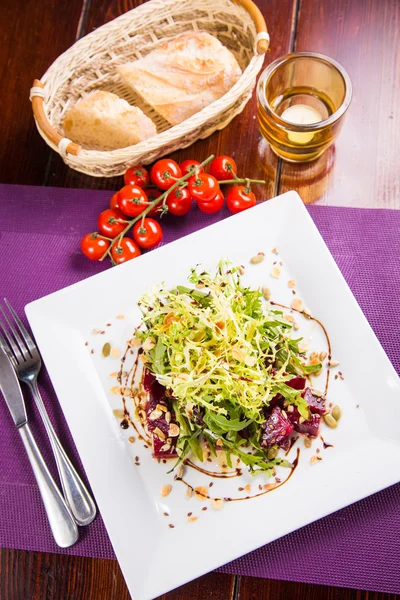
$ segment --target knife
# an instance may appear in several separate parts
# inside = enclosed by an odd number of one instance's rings
[[[9,356],[0,344],[0,388],[15,424],[17,427],[24,445],[39,488],[53,535],[56,542],[60,547],[70,547],[78,540],[78,529],[75,521],[45,463],[28,424],[28,420],[24,401],[19,382]]]

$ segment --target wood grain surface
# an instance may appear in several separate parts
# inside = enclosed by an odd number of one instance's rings
[[[29,91],[34,78],[40,78],[53,61],[75,41],[82,10],[82,0],[0,0],[0,75],[2,84],[1,101],[0,179],[2,183],[14,183],[39,185],[44,181],[51,151],[39,136],[33,121],[31,106],[29,100]]]
[[[227,128],[174,155],[179,160],[190,157],[201,160],[211,153],[233,155],[246,175],[267,178],[267,187],[254,189],[262,200],[289,189],[298,189],[305,202],[328,204],[400,208],[400,130],[397,121],[400,111],[400,63],[399,42],[400,2],[396,0],[257,0],[271,34],[271,51],[266,58],[266,63],[292,50],[311,50],[325,53],[339,60],[349,72],[354,85],[354,95],[344,128],[335,146],[316,162],[300,166],[284,164],[273,155],[260,135],[255,117],[255,97],[251,100],[242,114]],[[107,179],[90,178],[68,169],[57,155],[48,148],[36,131],[28,98],[33,77],[40,77],[54,59],[79,37],[143,2],[136,0],[0,0],[0,70],[3,82],[0,127],[0,182],[5,183],[111,189],[121,186],[121,178]],[[129,600],[129,595],[117,562],[95,559],[4,549],[0,552],[0,600]],[[400,596],[387,594],[211,573],[163,596],[164,600],[399,600]]]
[[[211,154],[227,154],[234,157],[244,175],[257,179],[267,179],[267,186],[254,186],[254,190],[262,200],[275,196],[277,158],[273,155],[267,164],[259,150],[262,139],[257,126],[256,115],[256,100],[254,95],[241,114],[235,118],[228,128],[215,133],[205,140],[201,140],[191,147],[170,155],[178,161],[194,157],[201,162]],[[294,21],[297,6],[295,0],[258,0],[258,6],[262,10],[269,30],[274,32],[270,50],[265,60],[265,64],[288,52],[294,36]],[[122,177],[104,179],[92,178],[73,171],[64,164],[59,156],[53,153],[51,158],[47,179],[43,182],[47,185],[82,188],[96,188],[114,190],[122,186]],[[84,33],[87,33],[142,2],[135,0],[101,0],[90,5],[85,21]]]
[[[294,50],[320,52],[338,60],[349,73],[353,87],[353,100],[346,116],[346,121],[335,146],[318,160],[308,165],[283,164],[281,169],[279,191],[298,190],[304,201],[332,205],[392,208],[400,208],[400,50],[399,44],[400,2],[392,0],[301,0],[298,13]]]

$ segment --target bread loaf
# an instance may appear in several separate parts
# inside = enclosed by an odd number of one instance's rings
[[[173,126],[185,120],[222,96],[232,87],[241,75],[241,70],[233,54],[215,37],[205,32],[194,32],[181,35],[161,44],[146,56],[134,62],[116,67],[124,84],[138,94]]]
[[[112,150],[129,146],[136,144],[157,134],[156,126],[139,108],[131,106],[126,100],[120,98],[116,95],[105,91],[95,91],[76,103],[66,114],[63,121],[64,135],[84,148],[95,150]]]

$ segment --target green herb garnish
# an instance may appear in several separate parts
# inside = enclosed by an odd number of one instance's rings
[[[139,303],[144,327],[136,333],[142,342],[151,339],[151,349],[144,352],[147,360],[146,365],[164,387],[171,391],[175,413],[181,432],[178,442],[179,463],[191,450],[199,460],[203,460],[202,440],[205,440],[212,453],[218,447],[226,451],[228,464],[232,465],[231,454],[238,456],[252,473],[264,472],[270,475],[276,466],[291,466],[289,462],[278,458],[268,460],[266,450],[260,446],[261,425],[265,420],[265,412],[274,397],[280,394],[288,405],[296,406],[304,419],[310,419],[308,405],[299,392],[285,384],[296,375],[305,375],[318,371],[322,365],[307,365],[299,350],[300,339],[292,339],[292,324],[285,319],[283,313],[265,304],[261,292],[241,285],[238,269],[229,263],[221,260],[214,278],[204,271],[191,270],[189,281],[197,287],[178,286],[170,291],[162,285],[143,296]],[[243,449],[250,445],[252,454]]]

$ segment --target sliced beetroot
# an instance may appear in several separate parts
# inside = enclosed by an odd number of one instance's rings
[[[304,390],[304,389],[306,385],[306,379],[302,377],[297,377],[285,382],[287,386],[288,386],[296,390]]]
[[[160,459],[166,459],[177,458],[177,454],[175,446],[172,444],[170,449],[166,451],[161,449],[164,445],[166,443],[155,436],[153,438],[153,457]]]
[[[278,443],[278,446],[285,451],[285,452],[289,450],[291,446],[291,441],[290,436],[288,436]]]
[[[301,395],[306,401],[308,405],[311,412],[316,414],[321,415],[325,414],[326,410],[325,405],[326,400],[325,397],[319,397],[313,394],[308,387]]]
[[[288,417],[286,412],[282,410],[279,406],[275,406],[267,420],[261,426],[264,431],[261,435],[261,445],[264,447],[270,447],[276,444],[280,444],[284,439],[288,437],[293,430],[293,426]]]
[[[152,387],[156,380],[155,376],[147,369],[145,369],[144,373],[143,382],[143,386],[146,392],[150,392],[152,389]]]
[[[176,447],[177,437],[171,439],[168,449],[161,450],[167,443],[168,434],[171,423],[176,423],[175,419],[175,415],[170,405],[171,400],[166,395],[166,390],[162,385],[158,383],[154,376],[146,369],[144,376],[143,385],[146,392],[148,392],[148,401],[145,408],[148,430],[152,434],[153,442],[153,456],[156,458],[173,458],[177,456]],[[150,415],[156,410],[162,413],[155,419],[151,419]],[[161,436],[165,436],[164,440],[161,439],[154,433],[157,428],[161,431]],[[171,417],[170,423],[167,422],[166,417],[166,412],[170,412]],[[165,407],[164,411],[157,409],[157,405]]]
[[[166,395],[166,391],[165,387],[158,383],[155,377],[150,371],[146,369],[144,375],[143,382],[143,386],[146,392],[148,392],[151,396],[151,400],[156,404],[160,402]]]
[[[312,437],[317,437],[319,430],[320,422],[321,418],[319,414],[312,414],[310,420],[305,420],[303,421],[297,407],[291,406],[292,410],[287,412],[288,417],[294,428],[294,430],[300,433],[308,435]]]
[[[278,406],[281,408],[283,408],[284,397],[280,394],[276,394],[271,400],[267,410],[268,414],[270,411],[270,410],[276,406]]]
[[[321,418],[319,414],[312,414],[311,419],[303,422],[295,426],[295,430],[300,433],[308,435],[311,437],[317,437],[319,433],[319,430]]]

